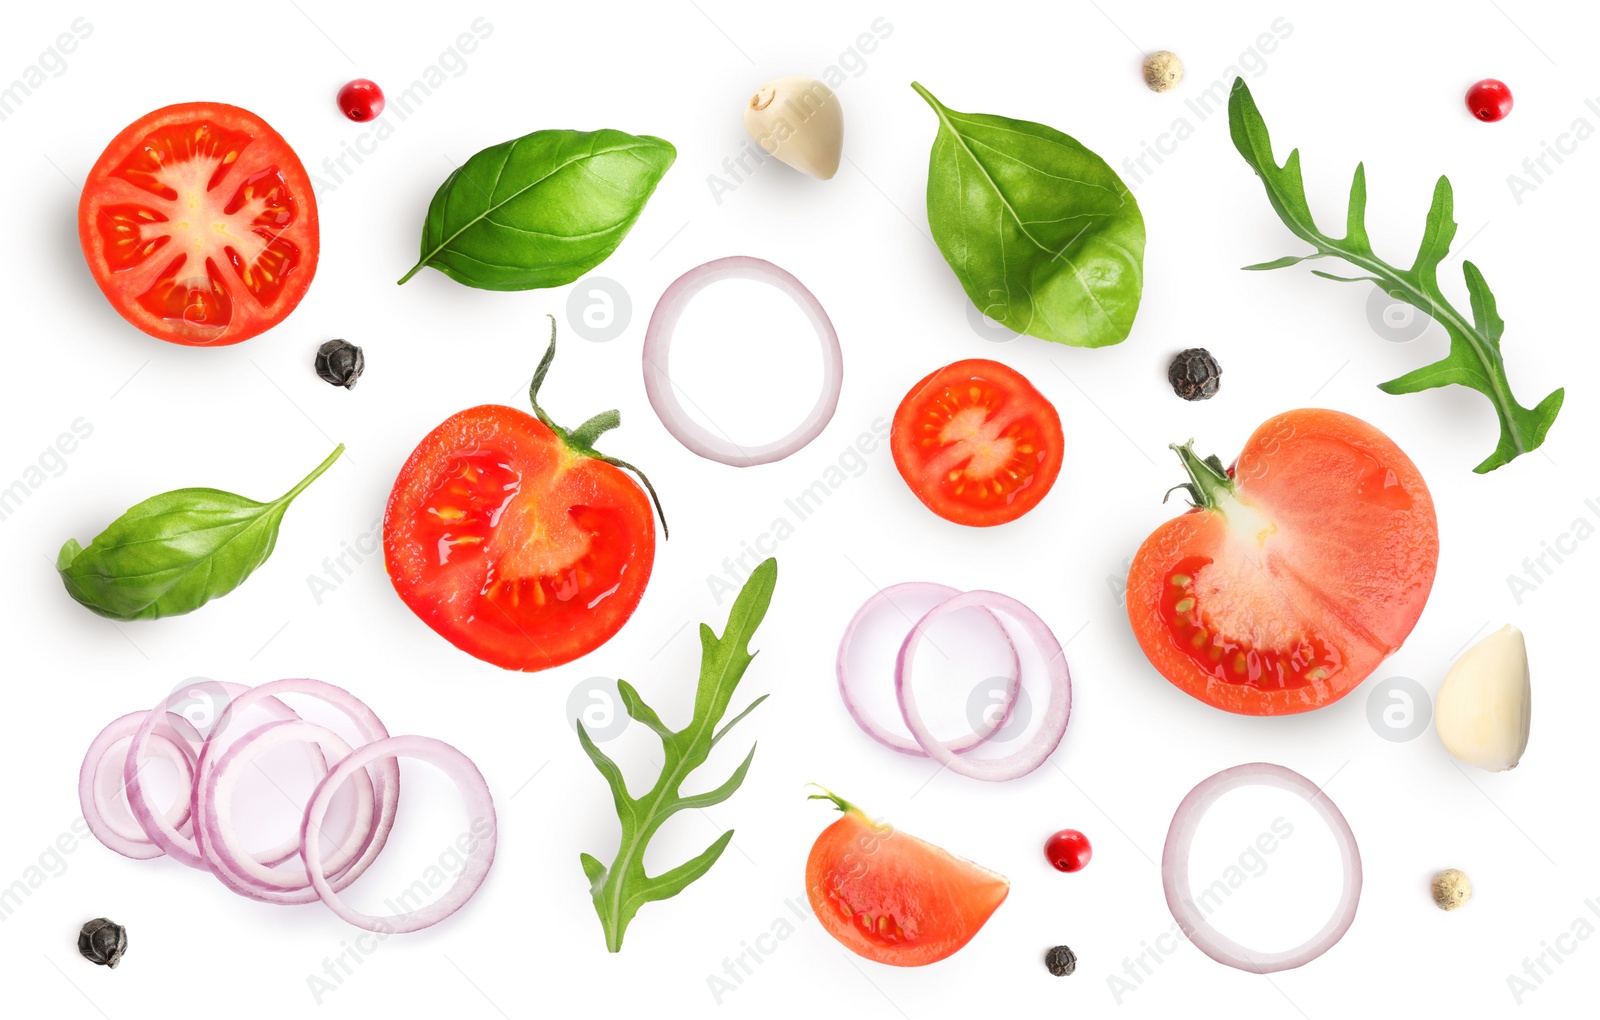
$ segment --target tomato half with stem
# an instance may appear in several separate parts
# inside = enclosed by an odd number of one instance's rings
[[[510,670],[537,671],[571,661],[599,647],[617,633],[637,608],[651,573],[655,552],[654,490],[637,468],[594,449],[597,438],[621,422],[617,411],[605,411],[570,432],[552,422],[537,398],[556,351],[553,318],[551,342],[529,388],[534,414],[499,405],[478,406],[453,415],[425,437],[402,468],[390,494],[384,518],[385,563],[393,586],[409,608],[440,635],[475,657]]]
[[[923,966],[946,958],[967,945],[1007,897],[1010,883],[1002,876],[898,829],[870,820],[859,808],[826,790],[809,798],[831,801],[843,814],[820,834],[807,857],[806,888],[813,913],[828,933],[850,950],[867,959],[895,966]]]
[[[159,339],[188,346],[223,346],[243,341],[277,325],[299,304],[314,276],[319,254],[317,206],[310,181],[296,153],[277,132],[250,111],[219,103],[183,103],[159,109],[140,118],[115,137],[89,172],[79,204],[79,240],[92,275],[112,306],[133,325]]]
[[[1303,409],[1282,413],[1257,428],[1231,470],[1214,457],[1199,458],[1189,444],[1173,445],[1188,474],[1193,510],[1162,525],[1145,541],[1132,561],[1125,598],[1132,627],[1147,658],[1174,686],[1211,705],[1236,713],[1267,716],[1307,711],[1329,705],[1351,691],[1409,636],[1431,592],[1440,542],[1432,498],[1417,468],[1392,440],[1362,420],[1331,410]]]
[[[948,365],[926,376],[909,391],[895,412],[891,434],[891,449],[896,466],[914,494],[934,513],[952,522],[972,526],[992,526],[1015,520],[1040,503],[1059,475],[1063,460],[1064,442],[1060,419],[1054,407],[1024,376],[1001,363],[985,359],[968,359]]]

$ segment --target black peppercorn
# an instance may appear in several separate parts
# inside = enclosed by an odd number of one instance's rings
[[[1191,401],[1207,399],[1215,395],[1219,390],[1222,371],[1214,357],[1204,348],[1191,348],[1182,351],[1173,358],[1168,371],[1169,382],[1178,396]]]
[[[106,918],[96,918],[83,924],[78,939],[78,948],[81,955],[95,964],[115,968],[126,951],[128,943],[126,929]]]
[[[351,389],[364,371],[364,355],[361,348],[342,339],[333,339],[322,344],[317,352],[314,364],[318,376],[329,384]]]
[[[1077,961],[1076,955],[1068,946],[1060,945],[1050,949],[1046,955],[1045,962],[1050,973],[1056,976],[1066,976],[1074,973]]]

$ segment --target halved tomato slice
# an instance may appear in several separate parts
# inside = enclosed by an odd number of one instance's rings
[[[993,526],[1017,519],[1040,502],[1058,477],[1063,461],[1064,440],[1059,417],[1052,404],[1020,373],[996,361],[969,358],[943,367],[916,383],[894,413],[890,445],[897,468],[915,495],[936,514],[956,523],[972,526]]]
[[[296,154],[277,132],[246,109],[215,103],[185,103],[158,109],[130,125],[113,139],[88,175],[79,206],[80,243],[92,274],[113,307],[132,324],[158,339],[190,346],[220,346],[240,342],[276,325],[297,306],[313,279],[319,254],[318,216],[312,186]]]
[[[1156,528],[1134,557],[1127,584],[1127,607],[1133,630],[1147,658],[1174,686],[1213,706],[1241,714],[1278,715],[1324,707],[1349,693],[1406,639],[1422,612],[1434,579],[1440,543],[1432,498],[1417,468],[1386,435],[1357,418],[1331,410],[1288,411],[1264,423],[1250,438],[1234,467],[1225,471],[1217,457],[1200,459],[1187,444],[1175,447],[1189,474],[1195,509]]]
[[[555,352],[553,331],[550,349],[535,376],[531,394],[535,414],[499,405],[476,406],[449,417],[420,442],[401,470],[389,497],[383,530],[386,569],[398,594],[418,617],[461,650],[506,669],[536,671],[565,663],[596,649],[616,634],[640,604],[656,555],[651,496],[623,470],[637,470],[594,449],[596,439],[619,421],[614,410],[571,430],[555,425],[538,405],[538,392]]]

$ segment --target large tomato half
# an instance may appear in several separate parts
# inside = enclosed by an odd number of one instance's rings
[[[1187,445],[1176,448],[1190,475],[1196,509],[1157,528],[1135,555],[1127,584],[1127,608],[1134,632],[1149,661],[1179,689],[1215,707],[1242,714],[1275,715],[1311,710],[1332,703],[1351,691],[1406,639],[1422,612],[1435,576],[1439,539],[1432,499],[1416,467],[1389,438],[1369,424],[1343,413],[1314,409],[1285,412],[1264,423],[1250,438],[1233,468],[1225,471],[1217,458],[1199,459]]]
[[[844,814],[820,834],[808,856],[806,874],[807,897],[818,922],[841,944],[864,958],[894,966],[922,966],[942,960],[967,945],[1008,896],[1010,883],[1002,876],[907,833],[870,821],[855,805],[827,793],[811,799],[830,799]]]
[[[422,440],[402,468],[390,494],[384,520],[385,563],[393,585],[405,604],[434,630],[471,655],[507,669],[535,671],[565,663],[590,652],[614,636],[637,608],[651,573],[655,552],[655,524],[650,495],[620,467],[632,467],[596,452],[593,441],[619,419],[610,411],[571,431],[556,426],[538,405],[537,394],[554,355],[554,333],[551,347],[535,376],[532,395],[535,415],[497,404],[474,407],[449,417]]]
[[[921,379],[905,396],[894,415],[890,444],[895,465],[915,495],[933,512],[953,522],[971,526],[993,526],[1017,519],[1040,502],[1052,487],[1062,467],[1064,441],[1059,417],[1054,407],[1020,372],[988,359],[968,359],[950,364]]]
[[[311,184],[296,154],[277,132],[249,111],[217,103],[186,103],[161,108],[132,123],[112,140],[88,175],[79,206],[79,238],[92,275],[114,308],[133,325],[159,339],[191,346],[219,346],[240,342],[276,325],[297,306],[313,279],[319,254],[317,209]]]

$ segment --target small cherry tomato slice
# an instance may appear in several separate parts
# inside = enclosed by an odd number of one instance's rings
[[[296,154],[280,135],[257,116],[237,107],[214,103],[184,103],[152,111],[114,137],[88,175],[79,206],[80,243],[92,275],[112,306],[133,325],[158,339],[189,346],[220,346],[241,342],[278,324],[300,303],[315,273],[319,254],[318,216],[312,186]]]
[[[1127,608],[1134,632],[1148,660],[1174,685],[1199,700],[1237,714],[1274,715],[1320,709],[1349,693],[1407,638],[1425,606],[1435,575],[1440,540],[1431,496],[1417,468],[1389,438],[1368,423],[1339,412],[1312,409],[1285,412],[1264,423],[1250,438],[1232,470],[1215,458],[1200,460],[1187,445],[1176,448],[1192,478],[1188,486],[1199,507],[1158,527],[1135,554],[1127,585]]]
[[[896,466],[914,494],[933,512],[952,522],[978,527],[1003,524],[1024,515],[1045,497],[1058,476],[1063,462],[1064,440],[1059,417],[1053,405],[1021,374],[997,361],[972,359],[955,362],[928,375],[909,391],[894,415],[890,444]]]
[[[809,853],[806,869],[806,891],[814,914],[827,932],[852,952],[875,962],[904,967],[928,965],[954,954],[971,940],[1008,896],[1010,884],[1004,877],[898,829],[870,821],[859,808],[829,793],[812,798],[832,800],[844,814],[821,833]]]

